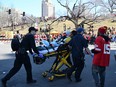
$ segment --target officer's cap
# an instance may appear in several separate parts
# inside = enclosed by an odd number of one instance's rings
[[[82,28],[76,28],[76,30],[79,34],[80,33],[83,31],[84,33],[84,29]]]
[[[28,30],[29,32],[34,31],[38,31],[36,28],[32,27],[31,26]]]

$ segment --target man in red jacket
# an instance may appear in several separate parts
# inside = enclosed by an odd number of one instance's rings
[[[92,53],[94,53],[94,55],[92,67],[92,74],[95,81],[96,87],[104,87],[105,78],[105,74],[106,66],[109,66],[110,56],[110,45],[108,36],[106,36],[105,32],[106,34],[106,29],[104,27],[100,27],[98,30],[98,35],[95,41],[95,47],[96,48],[92,49]]]

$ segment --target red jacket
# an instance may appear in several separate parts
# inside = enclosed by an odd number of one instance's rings
[[[105,41],[103,37],[99,36],[98,36],[95,41],[95,51],[98,51],[100,53],[94,54],[93,63],[94,65],[103,66],[109,66],[110,56],[110,43]]]

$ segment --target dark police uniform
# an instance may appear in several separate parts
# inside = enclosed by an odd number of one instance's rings
[[[19,50],[15,52],[16,59],[15,59],[13,68],[9,71],[9,72],[2,80],[3,85],[6,85],[7,80],[8,80],[17,73],[20,69],[23,63],[27,74],[27,83],[35,83],[33,82],[37,80],[33,80],[32,75],[32,68],[29,56],[28,55],[27,51],[30,51],[31,55],[32,53],[31,49],[33,49],[34,52],[38,54],[39,54],[38,50],[36,48],[35,44],[34,35],[33,35],[29,33],[25,35],[21,43],[21,46]]]
[[[69,44],[72,48],[72,52],[73,66],[68,70],[67,74],[70,79],[70,75],[71,76],[73,71],[75,71],[75,78],[77,82],[81,80],[80,77],[82,71],[84,67],[84,61],[83,56],[84,58],[83,49],[83,48],[87,48],[88,46],[87,42],[82,35],[83,34],[77,34],[77,35],[73,37],[69,43]]]

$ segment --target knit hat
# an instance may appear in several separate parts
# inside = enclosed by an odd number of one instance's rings
[[[104,27],[100,27],[98,30],[99,33],[104,34],[106,33],[106,29]]]
[[[81,33],[83,31],[84,33],[84,29],[82,28],[78,28],[75,30],[79,33]]]

